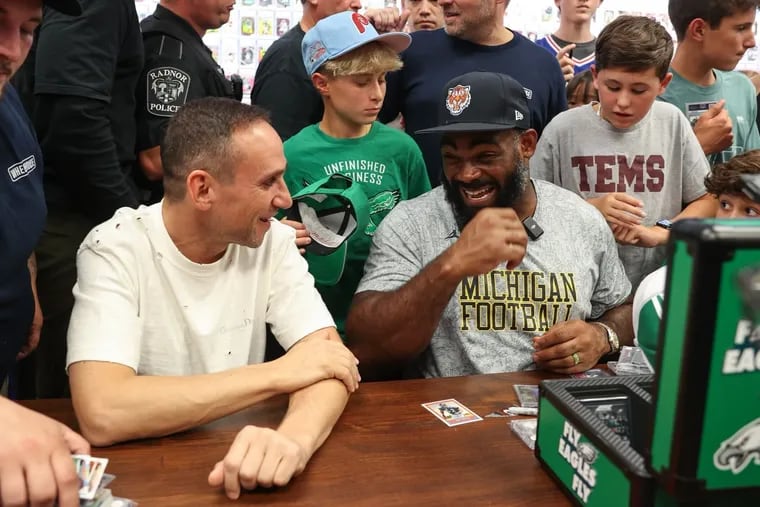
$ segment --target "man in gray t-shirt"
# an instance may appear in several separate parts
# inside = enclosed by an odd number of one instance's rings
[[[631,290],[611,233],[600,213],[576,195],[546,182],[529,179],[527,164],[536,147],[537,133],[530,128],[527,101],[522,85],[502,74],[474,72],[452,79],[445,88],[439,126],[422,132],[442,133],[443,186],[412,200],[399,204],[378,228],[346,325],[348,343],[362,363],[363,376],[373,369],[385,372],[407,366],[407,375],[450,376],[541,368],[563,373],[581,372],[594,366],[600,358],[632,342],[631,309],[626,300]]]

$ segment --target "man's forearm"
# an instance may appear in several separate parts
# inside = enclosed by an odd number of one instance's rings
[[[349,346],[360,361],[371,364],[412,360],[416,357],[428,346],[442,314],[452,295],[461,280],[444,253],[431,263],[399,289],[389,292],[368,291],[356,295],[346,323],[346,332]]]
[[[291,394],[287,413],[278,429],[278,431],[298,442],[307,454],[308,460],[319,449],[331,432],[333,427],[342,413],[348,400],[349,396],[344,384],[337,380],[332,379],[319,382]]]
[[[273,362],[247,366],[213,374],[186,376],[138,376],[125,366],[108,363],[83,362],[71,365],[69,369],[73,403],[83,434],[95,445],[110,445],[117,442],[140,438],[163,436],[192,428],[234,413],[272,396],[286,391],[277,366]]]
[[[632,305],[630,298],[626,302],[604,313],[597,321],[604,323],[611,327],[617,334],[621,346],[628,345],[633,345],[634,339],[632,321]]]

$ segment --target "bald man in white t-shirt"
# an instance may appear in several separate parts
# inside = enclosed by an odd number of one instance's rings
[[[356,360],[341,341],[294,241],[294,230],[272,219],[292,202],[282,177],[286,166],[280,138],[267,121],[265,111],[229,99],[205,98],[186,105],[171,120],[161,147],[165,195],[163,202],[149,207],[119,210],[114,217],[91,231],[78,251],[74,309],[69,330],[67,363],[74,406],[83,434],[95,445],[107,445],[124,440],[167,435],[224,417],[277,394],[290,393],[289,409],[277,430],[252,426],[241,429],[225,458],[210,464],[209,485],[224,488],[230,498],[238,498],[241,489],[285,484],[304,469],[306,463],[327,437],[359,381]],[[266,323],[287,353],[275,361],[264,363]]]

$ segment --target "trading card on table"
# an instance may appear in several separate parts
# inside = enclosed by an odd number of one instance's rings
[[[482,418],[466,407],[454,399],[447,399],[438,401],[423,403],[422,406],[433,414],[439,419],[449,426],[454,426],[483,420]]]
[[[611,375],[608,371],[600,369],[590,369],[586,371],[570,375],[574,378],[596,378],[600,377],[611,376]]]
[[[532,385],[516,384],[513,386],[522,407],[529,408],[537,408],[538,404],[539,392],[538,385]]]

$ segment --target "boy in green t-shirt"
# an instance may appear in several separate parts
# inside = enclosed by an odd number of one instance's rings
[[[381,221],[399,201],[415,197],[431,189],[421,152],[415,142],[404,133],[375,121],[384,100],[386,73],[402,67],[398,53],[409,46],[410,36],[401,32],[380,35],[363,15],[350,11],[336,14],[320,20],[306,35],[302,43],[302,54],[307,71],[324,102],[324,114],[321,122],[307,127],[285,142],[284,149],[288,165],[284,178],[293,195],[312,182],[335,173],[347,176],[360,186],[369,200],[369,215],[366,228],[353,234],[349,239],[343,271],[337,283],[330,285],[317,277],[316,284],[342,335],[346,316],[355,290],[362,276],[374,232]],[[297,229],[297,245],[303,249],[308,243],[308,232],[301,223],[285,222]]]

